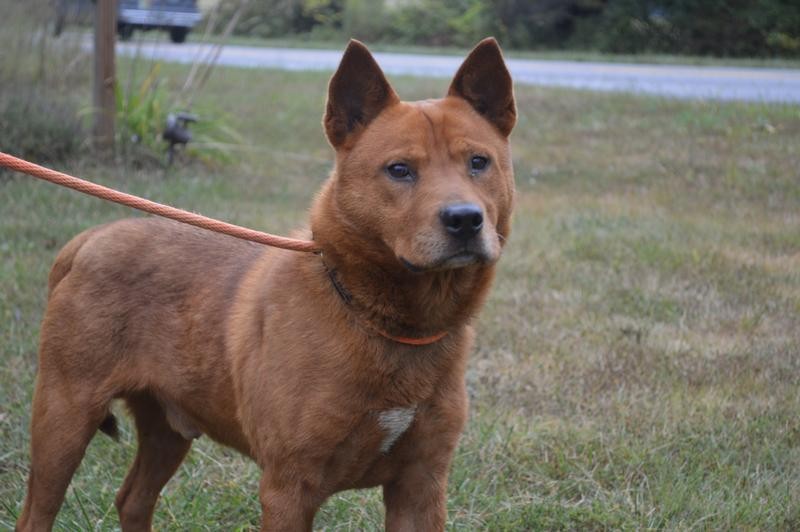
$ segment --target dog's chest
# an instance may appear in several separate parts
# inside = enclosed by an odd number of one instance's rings
[[[409,434],[418,418],[422,415],[417,405],[366,411],[356,424],[354,424],[335,447],[331,448],[332,454],[326,461],[325,471],[326,481],[335,487],[335,491],[357,487],[370,487],[384,484],[396,474],[397,466],[395,460],[401,440]]]
[[[379,451],[384,454],[389,452],[395,443],[408,429],[412,423],[416,414],[417,406],[393,408],[379,412],[377,416],[379,430],[381,431],[382,439],[380,444]]]

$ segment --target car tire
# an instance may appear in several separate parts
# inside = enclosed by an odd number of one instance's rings
[[[54,37],[58,37],[62,34],[65,24],[65,16],[58,14],[55,20],[54,30],[53,33]]]
[[[169,29],[170,39],[173,43],[181,43],[185,42],[187,35],[189,31],[189,28],[183,27],[174,27]]]
[[[128,24],[120,24],[118,27],[118,33],[120,41],[128,41],[132,38],[134,29],[132,25]]]

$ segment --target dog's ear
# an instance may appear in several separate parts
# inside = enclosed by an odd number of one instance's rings
[[[474,109],[497,127],[504,136],[508,136],[516,123],[516,113],[511,76],[507,68],[497,41],[491,37],[483,40],[472,50],[455,75],[447,95],[461,97],[471,104]]]
[[[372,120],[387,106],[399,100],[397,95],[389,84],[380,68],[367,48],[359,41],[351,39],[338,67],[329,84],[326,111],[323,122],[327,137],[335,149],[341,146],[349,135],[357,129],[366,125]]]

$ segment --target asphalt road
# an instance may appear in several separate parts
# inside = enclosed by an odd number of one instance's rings
[[[522,84],[563,87],[601,91],[612,91],[653,94],[684,99],[708,99],[800,103],[800,69],[787,69],[628,64],[564,61],[509,59],[508,64],[516,84]],[[218,64],[248,68],[273,68],[289,70],[307,70],[334,71],[341,57],[341,51],[255,47],[229,45],[223,48]],[[377,60],[386,73],[394,75],[409,75],[431,77],[452,77],[463,58],[443,55],[425,55],[390,53],[374,53]],[[153,41],[142,43],[142,53],[147,57],[153,57],[172,62],[191,63],[205,45],[190,43],[178,45]],[[118,54],[131,55],[136,53],[136,43],[118,43]]]

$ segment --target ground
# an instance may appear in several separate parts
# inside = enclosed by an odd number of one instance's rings
[[[472,415],[455,459],[450,482],[448,528],[472,530],[582,529],[800,529],[800,212],[800,108],[795,106],[704,103],[522,87],[517,92],[520,120],[512,136],[518,192],[514,226],[493,292],[477,324],[478,340],[467,373]],[[237,146],[233,162],[211,168],[193,164],[164,175],[155,170],[105,164],[86,158],[66,166],[73,172],[154,199],[255,228],[283,234],[304,222],[310,199],[330,168],[331,154],[320,129],[326,74],[218,69],[198,99],[224,113],[250,146]],[[27,178],[4,176],[0,183],[0,529],[12,527],[22,503],[28,464],[29,413],[39,323],[45,304],[47,271],[59,248],[72,236],[91,225],[135,214],[131,211]],[[257,468],[244,458],[203,438],[163,493],[155,521],[159,530],[243,530],[258,524]],[[120,444],[98,434],[74,480],[57,523],[60,530],[111,530],[118,526],[112,501],[135,451],[135,435],[126,419]],[[377,529],[383,521],[379,490],[346,493],[329,500],[315,521],[316,528],[330,530]],[[445,80],[392,79],[403,99],[429,98],[445,92]],[[185,76],[185,68],[164,69],[177,86]]]

